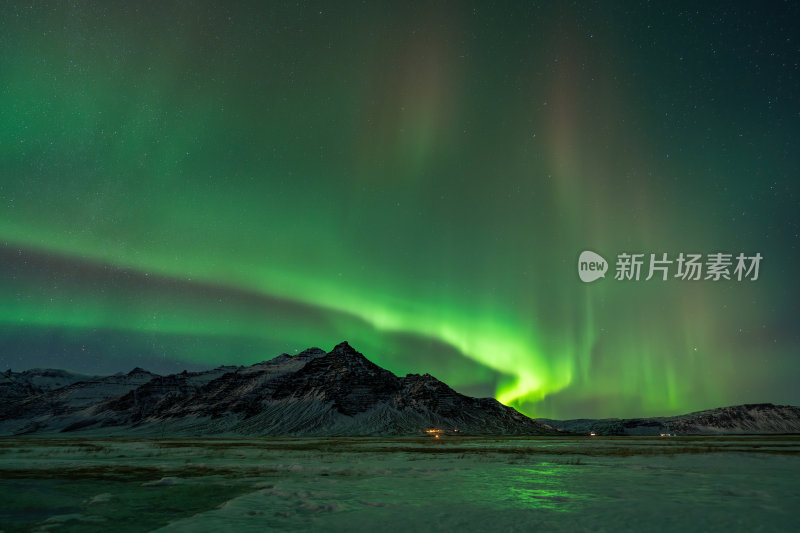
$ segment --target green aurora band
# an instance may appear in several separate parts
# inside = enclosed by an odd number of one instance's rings
[[[732,403],[763,401],[798,403],[798,303],[792,279],[798,260],[798,50],[785,40],[797,8],[759,18],[733,7],[710,44],[699,37],[723,14],[712,11],[689,18],[676,6],[668,16],[640,7],[627,13],[509,3],[505,12],[490,12],[480,3],[422,11],[383,4],[356,8],[313,6],[146,4],[140,9],[87,1],[81,8],[46,2],[32,8],[0,7],[0,217],[2,366],[27,367],[30,359],[87,372],[102,358],[121,370],[149,351],[183,365],[248,364],[313,345],[327,348],[344,339],[392,372],[430,372],[461,392],[490,394],[534,417],[666,415]],[[612,263],[617,253],[741,252],[764,255],[759,281],[617,281],[579,282],[576,271],[578,253],[595,249]],[[97,334],[103,339],[93,360],[78,353]],[[53,337],[44,356],[25,352],[45,336]]]

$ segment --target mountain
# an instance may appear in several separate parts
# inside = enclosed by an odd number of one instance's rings
[[[0,373],[0,398],[7,399],[23,398],[39,394],[92,378],[88,376],[71,373],[67,371],[54,369],[37,369],[20,372],[13,372],[9,370]]]
[[[0,396],[0,434],[7,433],[6,427],[13,428],[12,433],[23,432],[27,433],[50,429],[57,430],[84,419],[100,403],[135,389],[153,379],[155,375],[136,367],[129,374],[118,374],[106,377],[97,377],[75,381],[63,387],[48,387],[21,397],[11,398]],[[16,387],[13,391],[18,393],[20,389]],[[62,372],[49,370],[48,372]]]
[[[76,376],[64,377],[64,386],[6,386],[0,381],[0,435],[55,433],[73,433],[116,436],[197,436],[220,435],[262,436],[316,436],[419,435],[432,428],[447,433],[494,435],[534,435],[557,434],[562,432],[530,419],[491,398],[473,398],[462,395],[428,374],[399,377],[371,362],[344,341],[328,353],[318,348],[310,348],[294,356],[283,354],[271,360],[245,367],[221,367],[208,371],[160,376],[138,368],[126,374],[80,379]],[[15,378],[15,384],[35,382]]]
[[[536,419],[540,422],[565,431],[579,434],[614,435],[656,435],[663,434],[686,435],[741,434],[767,434],[800,433],[800,407],[766,404],[750,404],[718,408],[669,417],[622,419],[580,419],[563,421],[546,419]]]

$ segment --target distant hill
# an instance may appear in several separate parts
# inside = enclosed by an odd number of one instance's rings
[[[581,434],[588,434],[593,432],[598,435],[653,435],[666,434],[689,435],[736,434],[769,434],[800,433],[800,407],[776,405],[766,403],[725,407],[668,417],[621,419],[587,419],[565,420],[536,419],[540,422],[570,432]]]
[[[161,376],[137,368],[127,374],[99,377],[76,376],[59,370],[29,371],[61,377],[43,381],[31,374],[6,372],[0,383],[0,435],[56,433],[76,433],[97,435],[182,436],[240,435],[245,436],[323,436],[418,435],[431,428],[453,433],[476,435],[545,435],[562,433],[490,398],[472,398],[460,394],[432,376],[411,374],[400,378],[371,362],[344,341],[328,353],[315,347],[294,356],[283,354],[271,360],[246,367],[220,367],[209,371]]]

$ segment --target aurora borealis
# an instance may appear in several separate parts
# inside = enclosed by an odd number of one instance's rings
[[[97,374],[143,367],[159,372],[253,363],[316,345],[327,350],[345,339],[374,362],[398,374],[429,372],[465,394],[494,396],[529,415],[550,417],[655,416],[747,402],[800,403],[797,269],[800,264],[800,36],[800,7],[791,3],[604,3],[528,2],[397,3],[169,2],[6,2],[0,13],[0,370],[47,366]],[[617,253],[760,253],[763,258],[758,281],[579,281],[575,264],[582,250],[595,250],[611,262]]]

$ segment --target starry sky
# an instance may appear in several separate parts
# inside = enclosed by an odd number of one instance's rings
[[[800,8],[793,2],[201,2],[7,2],[0,10],[0,370],[54,367],[96,375],[139,367],[162,373],[253,363],[316,345],[327,350],[345,339],[374,362],[400,375],[429,372],[464,394],[495,397],[529,415],[559,418],[668,415],[731,404],[765,402],[800,404],[800,344],[797,270],[800,265]],[[688,280],[669,276],[638,279],[614,279],[617,257],[621,254],[728,254],[759,255],[758,279]],[[606,277],[586,284],[578,276],[578,255],[588,249],[609,262]]]

